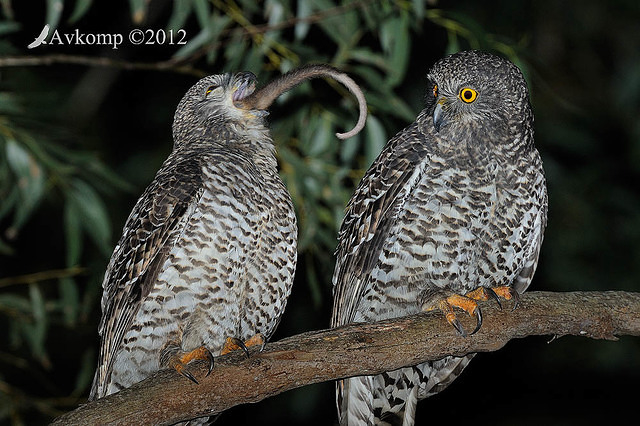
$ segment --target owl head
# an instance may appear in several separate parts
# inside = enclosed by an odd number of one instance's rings
[[[433,128],[440,136],[477,134],[490,129],[496,132],[511,132],[518,123],[529,125],[532,119],[529,97],[526,81],[517,66],[505,59],[485,52],[475,51],[464,51],[443,58],[434,65],[428,74],[429,88],[426,98],[426,110],[432,117]]]
[[[263,117],[268,113],[262,110],[246,108],[240,101],[255,91],[257,79],[252,72],[240,72],[235,74],[228,73],[212,75],[202,78],[187,91],[178,105],[174,116],[173,129],[174,143],[178,145],[194,137],[208,134],[224,132],[226,128],[238,132],[248,128],[264,128]]]

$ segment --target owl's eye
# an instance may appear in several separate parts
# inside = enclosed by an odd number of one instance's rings
[[[459,93],[459,97],[463,102],[467,103],[471,103],[475,101],[477,97],[478,93],[474,90],[470,88],[462,88]]]
[[[220,86],[218,85],[212,85],[207,88],[209,89],[207,89],[205,94],[207,95],[213,91]]]
[[[438,84],[434,85],[433,90],[433,94],[434,98],[437,98],[438,96],[438,85],[436,85]]]

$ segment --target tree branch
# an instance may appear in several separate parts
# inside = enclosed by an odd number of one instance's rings
[[[254,402],[305,385],[357,375],[370,375],[452,355],[461,356],[469,353],[497,351],[511,339],[537,335],[571,335],[602,339],[615,340],[617,335],[640,336],[640,293],[616,292],[575,292],[567,293],[531,292],[522,296],[519,307],[512,311],[510,305],[499,310],[494,302],[482,302],[484,322],[481,330],[475,335],[464,338],[458,335],[439,313],[429,313],[375,323],[354,325],[302,334],[269,344],[262,353],[253,352],[248,360],[239,352],[217,358],[216,366],[210,376],[205,377],[206,369],[203,364],[190,366],[191,370],[201,383],[197,385],[172,371],[161,371],[144,381],[120,392],[87,404],[57,419],[53,424],[118,424],[139,423],[168,424],[204,415],[218,413],[239,404]],[[461,314],[460,319],[467,331],[474,328],[473,320]]]
[[[55,64],[70,64],[95,67],[105,67],[129,70],[142,70],[165,71],[191,75],[198,77],[202,77],[207,74],[205,71],[193,68],[189,65],[180,65],[181,62],[175,59],[157,62],[131,62],[124,60],[106,57],[97,57],[76,55],[60,54],[49,54],[38,56],[10,56],[0,57],[0,67],[48,66]]]

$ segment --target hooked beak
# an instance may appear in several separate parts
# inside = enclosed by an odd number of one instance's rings
[[[242,72],[235,75],[234,79],[236,82],[237,87],[232,95],[232,100],[235,106],[239,108],[243,108],[242,100],[249,96],[254,92],[256,87],[257,77],[253,73],[249,72]]]
[[[254,105],[256,100],[251,96],[256,90],[257,77],[252,72],[243,72],[238,74],[234,77],[238,85],[232,96],[233,103],[236,108],[244,110],[257,117],[263,117],[268,115],[268,111],[255,109]]]
[[[433,121],[435,132],[439,132],[441,127],[447,122],[443,105],[446,103],[446,98],[440,98],[437,102],[433,112]]]

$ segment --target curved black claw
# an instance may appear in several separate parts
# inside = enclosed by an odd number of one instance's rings
[[[502,310],[502,308],[503,308],[501,303],[500,298],[496,292],[491,288],[488,288],[486,289],[490,297],[495,300],[498,305],[499,309]]]
[[[209,364],[208,371],[206,375],[207,376],[209,376],[212,371],[214,367],[214,358],[213,354],[209,351],[207,349],[207,360]]]
[[[475,315],[477,319],[477,323],[475,328],[471,334],[472,335],[479,331],[482,325],[482,314],[480,306],[477,306],[475,312],[474,310],[474,315]]]
[[[231,339],[232,343],[233,343],[243,350],[247,358],[249,358],[249,353],[248,349],[243,341],[237,338],[233,337]]]
[[[180,371],[180,375],[181,374],[196,384],[200,384],[199,383],[191,373],[185,369],[183,369]]]
[[[512,290],[512,299],[514,300],[514,304],[512,310],[511,309],[512,313],[519,305],[520,301],[520,294],[517,290],[513,289]]]
[[[462,325],[457,318],[455,318],[451,321],[450,322],[451,324],[462,337],[467,337],[467,334]]]

